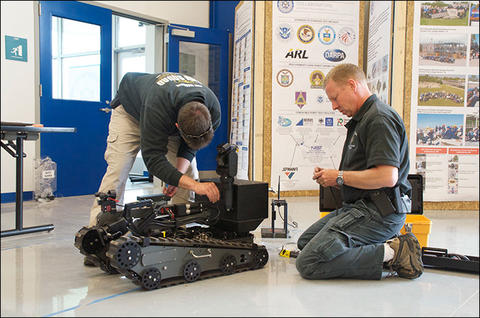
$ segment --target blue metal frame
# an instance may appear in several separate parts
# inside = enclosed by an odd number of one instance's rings
[[[43,92],[42,97],[52,99],[51,74],[52,67],[51,58],[52,54],[51,49],[51,20],[52,16],[62,17],[101,26],[101,61],[100,80],[101,84],[100,93],[100,101],[111,100],[111,85],[105,83],[111,83],[112,77],[111,71],[112,33],[112,11],[107,9],[86,4],[74,1],[40,1],[42,10],[40,21],[40,30],[47,30],[50,32],[41,32],[40,51],[40,73]],[[107,42],[102,39],[109,39]],[[102,54],[107,51],[109,54]]]
[[[169,27],[169,36],[167,70],[170,72],[179,72],[179,41],[217,45],[220,47],[220,81],[219,94],[218,98],[221,106],[221,124],[217,130],[211,144],[205,148],[197,152],[197,163],[200,170],[216,170],[216,163],[217,145],[227,142],[228,124],[229,113],[230,111],[228,97],[228,90],[229,72],[228,65],[229,61],[228,56],[228,32],[218,29],[209,29],[185,25],[171,24]],[[190,38],[186,37],[172,36],[171,31],[175,28],[188,29],[195,32],[195,38]]]
[[[91,194],[96,191],[107,166],[103,158],[106,145],[106,137],[108,129],[109,115],[100,116],[98,108],[107,106],[107,101],[111,101],[112,61],[112,10],[75,1],[41,1],[40,30],[40,81],[42,85],[42,95],[40,99],[40,122],[47,127],[52,126],[73,127],[78,128],[74,136],[46,135],[40,138],[40,151],[42,157],[49,156],[57,163],[57,196],[65,196]],[[88,101],[78,101],[52,98],[52,77],[51,26],[52,16],[71,19],[100,26],[101,45],[100,50],[101,59],[100,64],[100,101],[96,102]]]

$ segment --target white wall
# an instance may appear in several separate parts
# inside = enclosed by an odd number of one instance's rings
[[[1,121],[27,122],[34,123],[35,121],[36,104],[38,99],[36,95],[35,72],[36,63],[35,52],[35,38],[34,33],[35,27],[34,5],[33,1],[1,1]],[[15,159],[2,149],[1,151],[1,193],[15,192]],[[27,62],[8,60],[5,59],[5,35],[14,36],[27,39]],[[24,191],[33,191],[34,187],[33,166],[33,162],[35,155],[35,144],[39,141],[25,141],[24,144],[27,156],[24,160]]]
[[[38,39],[38,32],[37,1],[1,1],[1,121],[37,122],[39,115],[38,77],[39,63],[38,56],[34,56],[39,49],[35,43]],[[98,3],[112,8],[116,7],[135,13],[156,18],[170,22],[209,28],[209,1],[92,1],[91,4]],[[5,60],[5,35],[15,36],[27,39],[28,53],[28,62]],[[15,159],[7,154],[5,150],[1,150],[1,193],[15,192]],[[39,154],[39,141],[28,141],[24,143],[27,156],[24,160],[24,191],[34,191],[34,174],[33,165],[35,154]]]
[[[174,24],[182,24],[208,28],[209,26],[209,1],[93,1],[92,5],[96,2],[107,6],[111,8],[115,7],[154,17],[162,19]]]

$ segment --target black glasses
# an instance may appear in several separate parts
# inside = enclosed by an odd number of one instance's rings
[[[178,127],[179,130],[182,135],[188,138],[192,138],[196,139],[200,138],[204,136],[212,130],[212,125],[210,125],[208,129],[204,132],[199,135],[192,135],[186,134],[186,133],[182,131],[180,127]]]

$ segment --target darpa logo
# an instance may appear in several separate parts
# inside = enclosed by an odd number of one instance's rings
[[[308,50],[301,50],[297,49],[297,50],[290,49],[285,56],[285,58],[290,58],[297,59],[295,58],[302,59],[308,59],[308,56],[306,56],[306,51]]]
[[[289,179],[292,179],[293,175],[298,171],[298,168],[296,167],[293,168],[289,167],[284,167],[282,170]]]
[[[324,58],[329,61],[334,62],[338,62],[343,60],[347,57],[346,56],[345,52],[339,49],[336,49],[332,50],[328,50],[324,52]]]

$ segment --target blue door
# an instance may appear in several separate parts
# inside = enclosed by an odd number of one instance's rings
[[[171,72],[180,72],[195,78],[211,89],[216,95],[219,100],[221,107],[221,124],[217,130],[211,144],[207,147],[197,152],[197,159],[198,169],[203,171],[210,170],[216,170],[216,146],[227,142],[229,110],[228,95],[228,85],[229,81],[228,66],[228,32],[217,29],[211,29],[182,25],[169,25],[169,32],[168,55],[167,70]],[[181,30],[177,36],[173,30]],[[185,32],[186,29],[191,32]]]
[[[66,196],[92,194],[96,192],[106,169],[106,163],[103,157],[106,145],[110,112],[109,104],[111,99],[112,79],[112,14],[110,10],[74,1],[41,1],[40,30],[40,81],[42,85],[40,103],[40,121],[46,127],[74,127],[78,130],[73,134],[42,134],[41,139],[41,157],[48,156],[57,163],[57,196]]]

